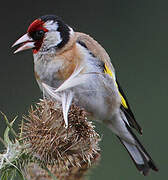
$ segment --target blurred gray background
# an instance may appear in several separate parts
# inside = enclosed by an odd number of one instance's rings
[[[159,173],[151,172],[148,177],[148,180],[156,180],[167,179],[168,158],[167,151],[168,146],[167,137],[167,128],[168,124],[167,109],[168,97],[167,99],[168,87],[167,78],[168,74],[167,70],[168,66],[168,33],[168,1],[160,0],[106,0],[102,1],[94,0],[68,0],[54,1],[48,0],[44,1],[40,0],[16,1],[2,1],[0,8],[0,50],[1,54],[0,63],[0,109],[11,119],[19,115],[16,125],[20,123],[22,114],[26,114],[31,104],[35,104],[42,95],[35,80],[33,72],[33,61],[31,51],[27,51],[14,55],[11,46],[19,37],[25,33],[30,23],[36,18],[42,15],[49,14],[56,14],[62,17],[66,23],[73,27],[77,31],[81,31],[89,34],[95,38],[108,52],[116,69],[118,78],[128,98],[137,120],[143,126],[143,135],[140,139],[146,147],[160,169]],[[104,137],[101,143],[102,155],[102,159],[100,164],[91,173],[90,180],[122,180],[131,179],[142,180],[146,178],[139,174],[125,150],[112,133],[107,128],[100,124],[96,124],[99,132]],[[2,135],[5,128],[5,124],[0,114],[0,134]]]

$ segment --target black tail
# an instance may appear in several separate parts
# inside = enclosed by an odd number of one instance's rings
[[[130,143],[124,140],[117,136],[128,152],[131,158],[139,171],[143,173],[143,175],[147,175],[150,169],[155,170],[153,171],[158,171],[158,169],[152,159],[143,146],[135,135],[127,124],[126,125],[129,131],[135,140],[136,141],[136,145]]]

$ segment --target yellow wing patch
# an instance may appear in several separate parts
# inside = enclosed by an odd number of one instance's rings
[[[110,70],[105,63],[105,67],[104,71],[105,73],[110,75],[114,81],[117,88],[118,88],[118,86],[117,82],[116,82],[113,74],[111,70],[110,72]],[[126,101],[120,92],[119,93],[119,94],[121,98],[121,102],[124,107],[124,108],[128,108]],[[119,90],[118,89],[118,91],[119,91]]]

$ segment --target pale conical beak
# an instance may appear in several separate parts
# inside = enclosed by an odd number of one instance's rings
[[[34,43],[35,43],[33,39],[32,38],[27,35],[29,34],[26,34],[24,35],[15,42],[12,46],[13,47],[20,44],[22,45],[13,53],[16,53],[24,50],[31,49],[35,47]]]

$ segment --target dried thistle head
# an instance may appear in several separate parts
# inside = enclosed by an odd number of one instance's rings
[[[91,165],[98,161],[99,157],[100,157],[98,143],[100,139],[99,135],[94,131],[94,127],[91,122],[87,121],[87,114],[85,110],[79,107],[72,103],[68,116],[69,127],[66,130],[63,118],[62,107],[60,103],[56,103],[52,101],[48,100],[42,100],[37,104],[35,109],[31,108],[30,112],[28,117],[23,118],[27,120],[23,127],[23,134],[24,144],[27,145],[28,149],[32,156],[38,159],[50,168],[56,175],[60,179],[80,179],[79,176],[83,177],[82,172],[86,171],[89,167]]]

